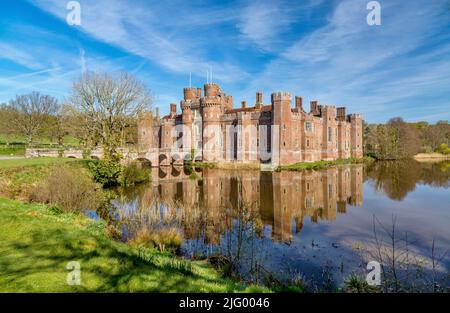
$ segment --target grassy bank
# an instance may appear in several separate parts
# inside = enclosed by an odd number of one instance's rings
[[[36,184],[48,174],[50,168],[54,165],[70,163],[71,164],[82,164],[83,161],[74,159],[58,158],[40,158],[26,159],[20,159],[0,160],[0,196],[12,199],[25,199],[30,188]]]
[[[226,278],[218,271],[205,261],[192,261],[179,258],[172,254],[150,249],[137,248],[114,240],[108,236],[109,230],[104,222],[94,221],[79,213],[61,213],[61,210],[41,204],[20,202],[12,199],[26,200],[30,198],[30,190],[44,180],[48,180],[48,175],[55,167],[65,164],[84,171],[86,167],[85,161],[70,159],[48,158],[0,160],[0,198],[0,244],[0,292],[219,292],[268,291],[260,287],[243,285]],[[81,286],[71,286],[66,283],[68,271],[65,266],[73,260],[81,263]]]
[[[278,167],[277,171],[291,171],[314,170],[318,170],[327,168],[340,165],[356,164],[361,163],[368,162],[372,162],[374,159],[367,157],[360,159],[353,158],[345,159],[340,159],[332,161],[326,161],[306,162],[302,162],[289,165],[283,165]]]
[[[82,215],[53,213],[51,209],[39,204],[25,204],[10,200],[0,199],[0,276],[0,292],[170,292],[218,292],[255,291],[262,290],[255,287],[247,287],[224,278],[215,270],[205,262],[184,260],[153,250],[139,250],[124,244],[113,241],[104,234],[105,225],[101,222],[95,222]],[[81,286],[71,286],[67,284],[67,276],[70,271],[65,268],[70,261],[81,262]]]
[[[450,160],[450,154],[434,153],[420,153],[416,155],[413,158],[418,161],[441,161]]]

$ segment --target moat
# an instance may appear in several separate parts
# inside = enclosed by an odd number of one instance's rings
[[[179,232],[183,239],[179,253],[188,258],[203,259],[212,255],[221,254],[233,262],[236,271],[243,280],[264,283],[271,281],[314,281],[317,288],[325,289],[341,284],[344,279],[353,273],[365,275],[367,262],[373,259],[376,238],[386,237],[395,222],[396,240],[405,242],[409,253],[422,261],[424,273],[429,270],[430,251],[443,256],[439,260],[440,267],[434,269],[438,274],[448,275],[450,268],[450,258],[443,253],[450,249],[450,230],[447,225],[450,220],[450,166],[448,162],[434,163],[421,163],[411,160],[339,166],[318,171],[286,172],[235,171],[212,169],[198,169],[191,172],[183,168],[153,169],[152,183],[123,191],[118,199],[114,200],[116,218],[121,221],[123,240],[131,238],[143,228],[171,228]]]

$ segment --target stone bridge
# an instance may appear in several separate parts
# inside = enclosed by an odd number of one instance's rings
[[[136,160],[146,163],[152,167],[169,167],[173,165],[183,165],[185,160],[191,159],[191,152],[186,150],[181,149],[175,152],[170,149],[150,149],[140,152],[134,149],[122,148],[120,150],[124,156],[124,161],[126,162]],[[81,149],[70,149],[32,148],[28,148],[26,151],[26,158],[45,157],[59,157],[83,159],[101,159],[103,156],[103,149],[95,149],[88,153]]]

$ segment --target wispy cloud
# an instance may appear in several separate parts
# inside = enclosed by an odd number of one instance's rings
[[[417,1],[413,3],[387,2],[382,7],[383,21],[380,27],[369,27],[366,23],[365,1],[353,0],[340,1],[330,16],[327,24],[292,44],[276,59],[270,62],[262,73],[251,82],[249,90],[262,86],[267,89],[271,87],[290,90],[327,103],[348,105],[352,111],[364,112],[369,121],[379,120],[402,114],[411,119],[419,119],[424,108],[432,103],[423,102],[421,109],[416,102],[434,95],[442,94],[445,84],[450,85],[450,64],[448,58],[448,46],[438,44],[445,34],[440,32],[448,19],[436,16],[443,12],[442,2]],[[449,92],[447,88],[447,95],[434,103],[433,110],[439,110],[448,118]],[[414,112],[408,112],[404,104],[413,103],[418,109]],[[429,41],[434,36],[436,43]],[[431,49],[433,54],[425,52]]]
[[[38,62],[30,53],[24,51],[28,50],[23,47],[17,47],[8,43],[0,42],[0,59],[8,60],[26,67],[30,69],[40,69],[44,66]]]
[[[215,39],[197,35],[199,31],[191,27],[205,26],[231,20],[223,11],[220,16],[218,9],[212,9],[210,13],[206,7],[201,11],[191,4],[187,5],[185,1],[180,1],[173,3],[166,3],[166,8],[162,10],[154,3],[133,2],[131,6],[127,1],[109,0],[101,0],[93,2],[82,2],[81,6],[82,14],[82,22],[81,29],[85,32],[98,39],[141,57],[145,58],[173,72],[186,74],[190,72],[203,74],[206,69],[212,66],[215,70],[215,77],[224,82],[232,81],[238,77],[244,77],[248,74],[242,69],[226,62],[218,62],[208,56],[209,51],[207,43],[214,44]],[[66,19],[66,11],[63,2],[55,0],[37,0],[33,2],[41,8],[53,14],[61,19]],[[175,28],[168,22],[173,20],[176,25],[183,24],[183,29]],[[181,17],[178,12],[183,12]],[[185,10],[180,10],[181,6]]]

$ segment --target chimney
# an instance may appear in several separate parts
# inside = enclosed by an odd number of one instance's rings
[[[303,110],[302,105],[302,97],[298,96],[296,96],[295,99],[295,107],[298,111],[302,111]]]
[[[176,109],[177,111],[176,106],[177,108],[176,104],[172,104],[174,103],[170,104],[170,114],[173,118],[176,114]]]
[[[197,97],[200,98],[202,97],[202,88],[197,88]]]
[[[338,107],[337,110],[337,119],[340,121],[345,121],[346,115],[346,108],[344,107]]]
[[[158,121],[160,118],[160,114],[159,107],[156,107],[155,110],[155,116]]]
[[[242,101],[242,108],[246,108],[246,101]]]
[[[256,106],[259,107],[263,104],[263,93],[261,92],[257,92],[256,95]]]
[[[318,105],[317,101],[311,101],[310,104],[310,112],[313,114],[317,114],[318,112]]]

